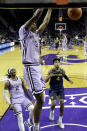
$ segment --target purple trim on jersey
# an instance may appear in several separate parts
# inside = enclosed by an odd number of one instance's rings
[[[39,94],[43,92],[45,90],[43,89],[40,91],[33,91],[33,94]]]
[[[24,62],[23,61],[24,66],[39,66],[40,65],[39,61],[38,63],[34,63],[26,62],[28,63]]]

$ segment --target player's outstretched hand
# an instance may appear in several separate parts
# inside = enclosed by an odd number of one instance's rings
[[[68,81],[72,84],[73,84],[73,81],[72,80]]]
[[[57,76],[57,74],[51,73],[50,72],[50,76],[49,74],[50,78],[56,76]]]

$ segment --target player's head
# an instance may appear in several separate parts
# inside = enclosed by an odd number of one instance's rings
[[[15,77],[16,75],[16,69],[14,68],[9,68],[8,71],[8,78]]]
[[[54,66],[57,68],[60,66],[60,57],[56,58],[54,58],[53,61]]]
[[[58,37],[56,37],[56,40],[58,40]]]
[[[36,23],[32,23],[31,28],[32,31],[35,32],[36,32],[37,28],[37,24]]]

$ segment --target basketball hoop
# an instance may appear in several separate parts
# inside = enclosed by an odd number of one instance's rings
[[[61,36],[61,32],[65,30],[66,30],[66,23],[55,23],[55,30],[58,30],[60,33]]]

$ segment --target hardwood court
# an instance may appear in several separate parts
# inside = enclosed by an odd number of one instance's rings
[[[49,69],[51,69],[53,65],[52,64],[52,59],[59,56],[61,57],[61,68],[63,68],[74,83],[73,85],[69,84],[65,79],[64,82],[64,87],[67,88],[71,88],[75,91],[77,91],[77,88],[87,88],[87,59],[84,55],[84,50],[83,46],[72,46],[72,48],[66,50],[65,55],[62,50],[63,49],[60,49],[60,53],[58,55],[57,52],[55,49],[51,49],[50,51],[49,47],[43,47],[42,50],[42,58],[45,62],[45,65],[42,64],[42,69],[44,77],[47,75]],[[23,72],[22,57],[22,53],[19,46],[15,48],[10,48],[12,49],[8,51],[3,53],[0,53],[0,62],[1,60],[0,67],[0,102],[1,100],[0,109],[0,118],[2,117],[6,110],[7,110],[8,106],[4,100],[3,101],[3,96],[4,82],[6,77],[5,76],[9,67],[13,67],[16,68],[18,76],[24,77],[23,76]],[[47,88],[49,88],[49,84],[47,82]]]

